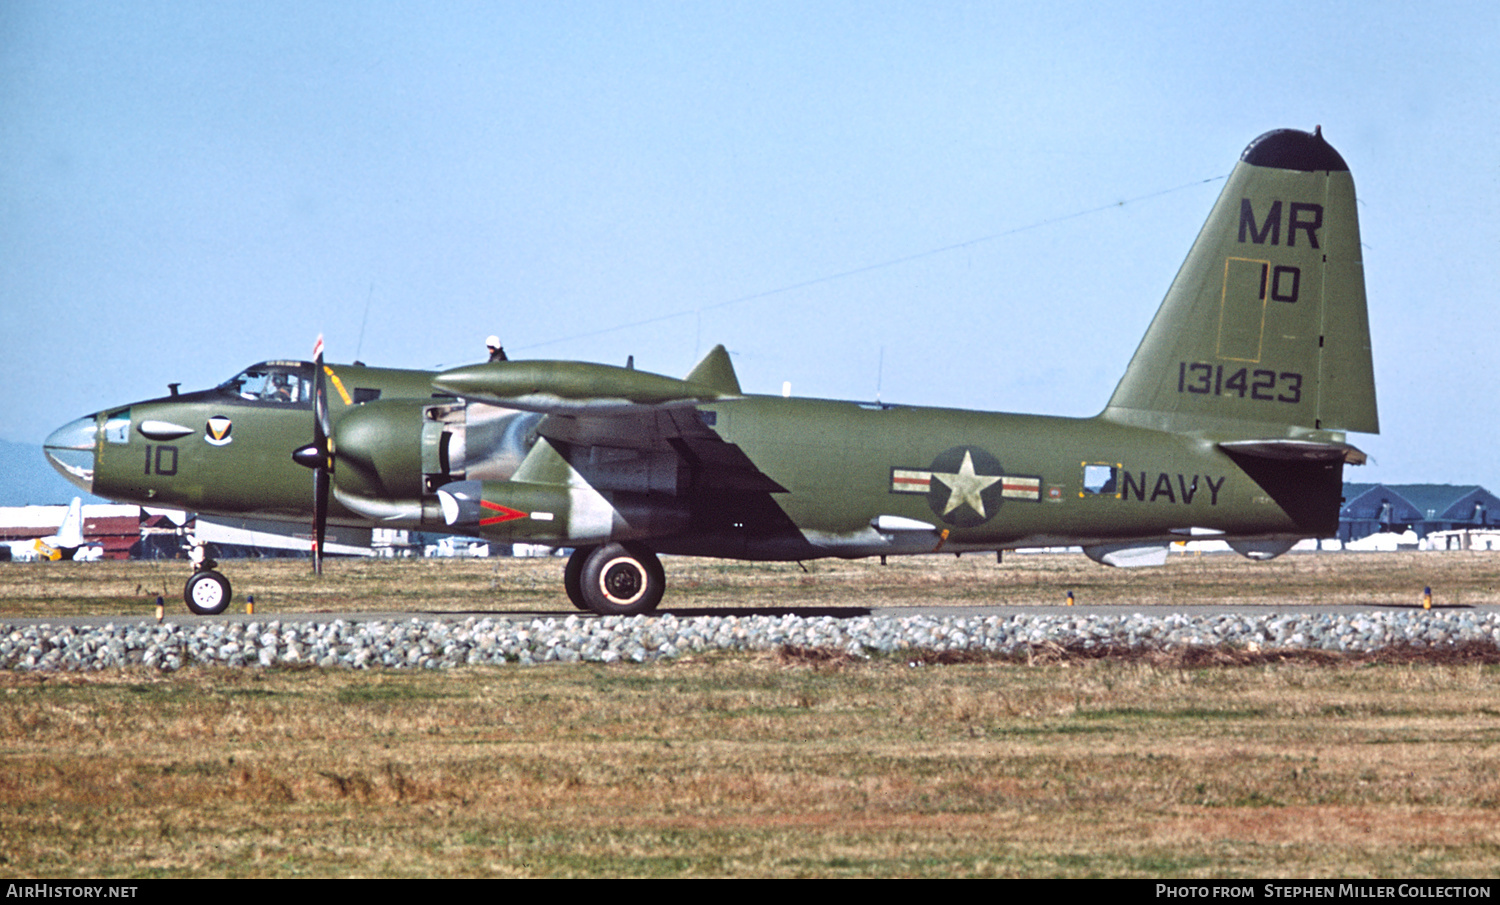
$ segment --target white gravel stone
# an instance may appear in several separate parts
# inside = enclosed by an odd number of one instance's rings
[[[169,671],[190,663],[262,668],[312,662],[324,668],[444,668],[461,664],[567,662],[646,662],[709,650],[769,650],[788,645],[838,651],[857,657],[924,649],[1022,655],[1036,645],[1053,644],[1066,647],[1159,650],[1219,646],[1369,652],[1395,643],[1437,649],[1464,643],[1500,645],[1500,615],[1475,611],[1449,612],[1402,611],[1332,615],[1197,616],[1137,614],[1100,616],[1059,615],[859,617],[848,620],[786,616],[625,617],[545,619],[516,622],[488,617],[457,622],[411,620],[403,623],[232,623],[107,625],[98,629],[0,624],[0,668],[27,670],[91,670],[138,664]]]

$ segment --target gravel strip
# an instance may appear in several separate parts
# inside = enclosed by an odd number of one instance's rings
[[[472,664],[536,664],[550,662],[646,662],[713,650],[760,651],[790,647],[840,652],[857,658],[911,651],[964,652],[1016,657],[1048,644],[1076,650],[1153,651],[1225,647],[1248,651],[1309,650],[1370,653],[1387,647],[1448,648],[1477,643],[1500,646],[1500,613],[1410,610],[1347,615],[1057,615],[857,617],[748,616],[557,618],[518,620],[471,617],[462,621],[349,622],[339,619],[322,623],[263,621],[196,624],[110,624],[96,630],[69,626],[0,624],[0,668],[18,670],[94,670],[139,664],[169,672],[190,664],[261,667],[311,665],[327,668],[441,668]]]

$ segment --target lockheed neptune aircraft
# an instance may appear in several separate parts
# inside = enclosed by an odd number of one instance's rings
[[[1303,538],[1335,534],[1344,466],[1365,461],[1345,432],[1379,432],[1354,188],[1345,160],[1317,131],[1276,130],[1246,147],[1109,403],[1098,417],[1074,419],[744,394],[724,347],[715,347],[683,380],[604,364],[531,360],[485,363],[436,373],[323,363],[320,339],[313,361],[275,360],[255,365],[214,389],[112,407],[59,428],[44,443],[49,460],[78,486],[112,500],[312,526],[315,568],[328,525],[407,527],[574,548],[562,581],[573,605],[605,615],[650,612],[661,600],[666,582],[658,553],[783,561],[1077,545],[1100,563],[1119,566],[1162,564],[1170,542],[1192,536],[1218,537],[1254,560],[1278,555]],[[230,585],[198,551],[184,597],[194,613],[220,613],[230,602]]]

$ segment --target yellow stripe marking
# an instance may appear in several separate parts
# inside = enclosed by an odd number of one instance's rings
[[[324,370],[326,374],[331,380],[336,390],[346,406],[353,404],[350,396],[338,376],[329,367],[325,365]]]

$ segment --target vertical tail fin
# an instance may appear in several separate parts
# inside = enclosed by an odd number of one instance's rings
[[[81,497],[75,496],[71,502],[64,520],[58,530],[56,537],[59,545],[65,548],[77,548],[83,546],[85,540],[83,532],[83,521],[81,513]]]
[[[1345,160],[1316,132],[1277,130],[1258,137],[1243,153],[1102,416],[1107,419],[1165,430],[1202,432],[1213,436],[1304,437],[1320,432],[1379,432],[1354,187]]]

